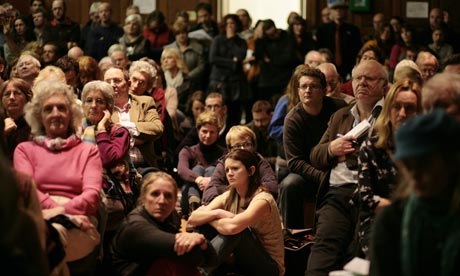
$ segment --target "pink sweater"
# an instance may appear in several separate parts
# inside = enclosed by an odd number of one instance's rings
[[[49,209],[59,206],[49,195],[63,196],[72,199],[63,206],[68,214],[83,215],[95,215],[99,206],[102,181],[102,165],[98,150],[96,146],[89,143],[81,142],[69,149],[60,151],[51,151],[33,142],[24,142],[18,145],[14,153],[14,166],[16,170],[32,176],[37,186],[38,194],[42,209]]]

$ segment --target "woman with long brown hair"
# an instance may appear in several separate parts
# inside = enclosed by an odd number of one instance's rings
[[[225,165],[226,177],[230,187],[229,190],[215,198],[212,202],[195,210],[191,215],[188,222],[192,225],[197,226],[209,224],[219,233],[211,240],[211,245],[215,248],[220,263],[232,253],[234,254],[236,270],[248,275],[284,275],[284,251],[283,236],[278,208],[275,200],[272,195],[263,188],[259,179],[259,174],[257,170],[258,159],[255,153],[242,149],[235,149],[225,156]]]

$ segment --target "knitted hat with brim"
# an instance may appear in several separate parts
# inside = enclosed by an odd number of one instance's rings
[[[443,110],[436,109],[426,114],[422,114],[406,120],[396,132],[394,136],[394,140],[396,149],[393,160],[401,160],[411,158],[416,158],[425,155],[434,153],[449,154],[457,154],[460,150],[460,125],[453,117],[449,115]]]

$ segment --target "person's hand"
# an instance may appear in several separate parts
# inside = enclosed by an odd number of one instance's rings
[[[176,234],[174,249],[178,256],[180,256],[191,251],[194,247],[198,245],[203,250],[207,249],[208,244],[206,239],[203,234],[195,233],[181,232]]]
[[[94,225],[92,224],[87,216],[81,215],[73,215],[69,216],[69,218],[80,230],[85,232],[86,231],[90,229],[94,229]]]
[[[8,16],[4,16],[2,20],[1,19],[1,23],[3,27],[3,33],[4,35],[8,35],[10,34],[12,19],[12,17]]]
[[[61,206],[60,206],[49,209],[46,209],[42,210],[43,218],[46,219],[46,220],[61,214],[64,214],[65,212],[65,208]]]
[[[391,204],[391,201],[389,199],[385,198],[380,198],[378,205],[376,207],[375,212],[377,212],[381,210],[382,208]]]
[[[207,186],[208,186],[211,180],[211,177],[202,177],[200,183],[199,181],[198,186],[202,192],[203,191],[204,191]]]
[[[102,119],[100,121],[97,126],[97,130],[100,131],[105,131],[109,125],[111,121],[111,115],[110,113],[107,109],[103,111],[104,115]]]
[[[356,150],[353,146],[353,141],[355,140],[353,136],[342,136],[344,137],[339,137],[331,142],[329,146],[329,150],[332,155],[335,156],[339,157],[339,161],[344,161],[345,159],[345,155],[352,153]]]
[[[9,118],[5,118],[4,121],[5,125],[4,130],[5,134],[6,134],[12,131],[17,129],[17,126],[12,118],[8,117]]]

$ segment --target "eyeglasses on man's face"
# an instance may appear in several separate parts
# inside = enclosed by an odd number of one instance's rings
[[[322,86],[318,84],[304,84],[300,86],[299,85],[299,89],[303,91],[305,91],[309,89],[312,90],[317,90],[322,89]]]

